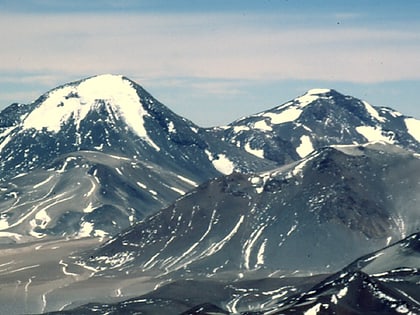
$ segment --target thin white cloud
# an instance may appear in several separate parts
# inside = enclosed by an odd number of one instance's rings
[[[79,77],[107,72],[140,76],[146,79],[188,77],[215,79],[247,79],[256,80],[303,79],[360,82],[376,82],[420,78],[418,52],[420,48],[420,33],[415,28],[411,31],[359,28],[321,27],[293,28],[281,23],[276,24],[274,15],[246,17],[228,14],[196,15],[169,14],[153,15],[143,14],[129,15],[89,14],[33,15],[0,15],[0,39],[3,44],[0,53],[0,71],[6,72],[19,71],[45,74],[44,80],[50,76]]]

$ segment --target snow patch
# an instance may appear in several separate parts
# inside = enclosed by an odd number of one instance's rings
[[[236,224],[233,228],[231,232],[226,235],[221,241],[214,243],[206,250],[203,253],[200,257],[203,256],[210,256],[216,253],[221,250],[226,243],[231,240],[233,236],[237,233],[244,220],[244,215],[241,215],[241,216]]]
[[[296,148],[296,151],[302,159],[308,155],[314,151],[314,150],[310,137],[306,135],[303,135],[300,139],[300,143],[299,147]]]
[[[340,290],[337,294],[333,294],[331,297],[331,302],[335,304],[338,304],[338,300],[341,299],[346,296],[347,292],[348,292],[348,288],[346,287],[344,287],[344,288]]]
[[[135,259],[134,254],[131,252],[119,252],[111,256],[104,256],[96,257],[95,260],[96,261],[100,263],[108,265],[112,269],[119,268]],[[107,268],[103,268],[101,269],[105,269]]]
[[[185,193],[186,192],[178,188],[170,186],[168,186],[170,189],[180,194],[180,195],[184,195]]]
[[[308,90],[306,94],[311,95],[317,95],[326,94],[332,91],[330,90],[332,89],[319,88],[316,88]]]
[[[258,251],[257,256],[257,261],[256,265],[259,266],[263,266],[265,261],[264,259],[264,255],[267,241],[267,239],[264,239],[264,240]]]
[[[35,216],[35,220],[40,223],[36,224],[43,229],[45,229],[50,221],[51,221],[51,218],[50,218],[45,210],[45,209],[38,211]]]
[[[251,129],[247,126],[234,126],[233,129],[234,133],[238,133],[242,131],[248,131]]]
[[[348,291],[348,288],[346,287],[344,287],[344,288],[340,290],[337,294],[337,298],[341,299],[342,297],[343,299],[344,295],[345,297]]]
[[[80,229],[77,235],[77,237],[82,238],[91,236],[91,234],[94,229],[94,224],[90,222],[85,222],[87,221],[81,223]]]
[[[105,231],[98,229],[96,230],[94,230],[94,236],[97,237],[104,238],[108,236],[109,234]]]
[[[272,124],[278,124],[295,121],[295,120],[299,118],[302,112],[302,109],[298,108],[297,106],[293,106],[279,113],[265,113],[264,116],[270,118]]]
[[[7,219],[7,215],[3,215],[3,213],[0,217],[0,230],[4,230],[8,228],[9,228],[9,224]]]
[[[378,121],[383,123],[384,122],[387,120],[385,118],[380,116],[377,110],[371,105],[365,101],[362,101],[362,102],[366,109],[368,113]]]
[[[420,120],[418,120],[414,118],[407,118],[404,120],[407,128],[408,133],[418,142],[420,142]]]
[[[261,177],[260,176],[256,176],[249,178],[249,180],[252,184],[258,194],[261,194],[264,190],[264,186],[266,182],[270,177],[270,175],[268,174],[266,174]]]
[[[368,262],[374,260],[379,257],[385,254],[383,253],[385,252],[380,252],[376,254],[371,256],[371,257],[368,258],[363,261]]]
[[[265,120],[262,120],[255,122],[253,125],[255,129],[258,129],[264,131],[272,131],[272,127],[268,125],[266,121]]]
[[[251,233],[250,238],[245,242],[243,250],[244,267],[248,270],[250,270],[250,264],[251,254],[254,246],[257,241],[266,227],[266,225],[263,225],[258,228],[260,229],[255,230]]]
[[[212,163],[217,170],[223,174],[228,175],[234,172],[234,165],[232,161],[229,160],[225,154],[219,154],[216,159],[213,160]]]
[[[0,134],[0,138],[6,137],[1,141],[0,146],[0,151],[1,153],[6,146],[12,139],[12,134],[11,136],[12,131],[18,127],[10,127]]]
[[[94,208],[92,203],[88,203],[90,204],[85,208],[83,210],[84,213],[89,213],[93,212],[95,208]]]
[[[255,149],[251,148],[250,144],[251,143],[247,142],[244,147],[245,150],[249,153],[260,158],[264,158],[264,150],[262,149]]]
[[[364,126],[359,126],[355,128],[357,132],[363,136],[369,142],[375,142],[382,141],[388,143],[394,143],[394,141],[387,137],[382,134],[382,130],[380,127]]]
[[[174,123],[171,121],[170,121],[167,127],[168,127],[169,134],[170,133],[176,133],[176,131]]]
[[[308,310],[304,312],[304,315],[314,315],[318,314],[318,313],[321,309],[322,304],[320,303],[317,304],[310,308]]]
[[[409,313],[409,309],[404,305],[399,305],[396,309],[395,308],[396,312],[400,313],[405,314]]]
[[[5,237],[11,237],[15,239],[16,240],[20,240],[22,237],[23,236],[17,233],[7,232],[0,232],[0,238]]]
[[[297,226],[297,224],[294,224],[287,233],[287,236],[289,236],[296,230]]]
[[[312,89],[310,90],[302,96],[296,99],[297,102],[299,102],[301,108],[305,107],[316,100],[320,98],[320,95],[326,94],[330,92],[332,90],[328,89],[322,89],[316,88],[318,89]]]
[[[140,182],[136,182],[138,186],[144,189],[147,189],[147,186],[144,184]]]
[[[210,151],[206,150],[205,151],[205,152],[209,159],[212,163],[215,169],[217,170],[221,173],[225,175],[229,175],[229,174],[233,173],[234,169],[235,166],[233,162],[229,160],[227,156],[224,154],[217,154],[215,157]]]
[[[33,186],[33,189],[36,189],[42,186],[50,181],[54,176],[52,175],[48,177],[48,178],[41,182]]]
[[[177,175],[177,177],[186,183],[191,185],[192,186],[196,187],[199,185],[196,182],[183,176],[179,175]]]

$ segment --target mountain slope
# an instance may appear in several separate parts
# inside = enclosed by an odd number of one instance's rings
[[[43,237],[76,237],[113,235],[149,214],[169,204],[189,190],[208,179],[237,171],[245,172],[269,168],[273,165],[214,137],[191,122],[175,114],[155,99],[136,83],[122,76],[103,75],[67,84],[50,91],[31,104],[27,105],[14,104],[0,113],[0,237],[4,238],[2,242],[21,242]]]
[[[377,144],[364,146],[344,146],[324,149],[312,154],[299,163],[257,175],[247,175],[235,174],[217,179],[200,186],[167,208],[146,219],[89,255],[88,265],[107,274],[117,272],[137,273],[156,269],[169,274],[193,274],[211,276],[225,272],[234,271],[239,273],[259,270],[269,272],[280,270],[285,274],[290,273],[329,272],[342,267],[357,257],[384,246],[392,241],[398,240],[417,229],[419,225],[416,202],[420,186],[418,180],[420,160],[412,154],[387,144]]]
[[[420,121],[414,118],[405,116],[398,112],[389,108],[372,106],[366,102],[350,96],[345,96],[334,90],[326,89],[314,89],[293,100],[274,108],[251,116],[242,118],[224,127],[213,128],[211,131],[226,141],[244,149],[252,154],[284,164],[298,160],[306,156],[314,150],[327,146],[337,144],[361,144],[373,141],[382,141],[400,146],[406,149],[416,152],[420,152]]]
[[[171,166],[190,169],[192,173],[204,173],[204,179],[219,174],[217,164],[214,160],[226,158],[226,164],[230,164],[231,169],[244,170],[248,166],[247,161],[258,163],[256,159],[251,159],[237,150],[233,152],[232,147],[214,139],[191,122],[175,114],[155,99],[141,87],[125,77],[112,75],[103,75],[67,84],[50,91],[30,105],[15,104],[0,113],[0,146],[2,178],[7,178],[47,164],[54,158],[67,153],[84,150],[92,150],[131,157],[154,163],[166,163]],[[209,159],[213,161],[213,167],[207,171],[209,163]],[[234,160],[229,162],[227,155]]]
[[[265,310],[267,314],[294,314],[298,313],[329,314],[339,314],[343,313],[358,314],[418,314],[420,310],[420,293],[418,289],[420,258],[420,234],[416,233],[395,244],[360,258],[338,273],[331,276],[319,284],[297,297],[281,303],[278,307],[271,310]]]
[[[91,151],[80,151],[65,155],[55,160],[51,168],[34,170],[30,173],[15,177],[0,186],[4,198],[0,201],[2,212],[0,223],[0,236],[3,242],[22,242],[51,237],[77,237],[98,236],[103,237],[115,234],[140,220],[153,211],[161,208],[198,185],[196,182],[158,165],[120,156]]]
[[[243,280],[233,282],[226,279],[210,280],[179,280],[158,288],[147,294],[115,303],[90,303],[79,307],[48,314],[104,314],[109,312],[113,314],[123,314],[139,312],[152,314],[164,311],[167,314],[203,314],[207,311],[211,314],[351,314],[418,314],[420,310],[420,294],[418,289],[420,254],[420,233],[415,233],[400,241],[387,247],[359,258],[345,268],[332,275],[322,274],[315,276],[272,277],[268,278]]]

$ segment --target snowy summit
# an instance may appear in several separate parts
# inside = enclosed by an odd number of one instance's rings
[[[49,92],[45,100],[39,105],[37,109],[31,112],[24,121],[24,129],[32,129],[41,130],[45,129],[51,132],[59,132],[63,124],[73,118],[75,123],[79,127],[82,120],[86,117],[88,113],[99,108],[104,103],[108,113],[122,119],[138,136],[148,140],[149,144],[154,145],[147,136],[147,132],[144,126],[144,117],[148,115],[141,103],[137,92],[133,86],[132,82],[120,75],[106,74],[89,78],[78,83],[70,84]]]

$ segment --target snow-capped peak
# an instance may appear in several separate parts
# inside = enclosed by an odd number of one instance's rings
[[[266,117],[270,119],[270,124],[279,124],[287,122],[292,122],[297,120],[303,112],[303,108],[320,98],[328,98],[331,96],[325,96],[332,90],[328,89],[312,89],[307,92],[301,96],[274,109],[269,111],[266,111],[256,115],[257,117],[259,116]],[[266,124],[266,120],[258,122],[254,124],[254,128],[264,130],[271,131],[271,126]]]
[[[23,123],[23,129],[28,129],[45,130],[56,133],[59,132],[63,124],[72,119],[78,129],[82,120],[86,117],[89,112],[99,109],[99,107],[105,105],[106,111],[111,114],[123,120],[133,132],[145,140],[152,146],[158,149],[148,136],[144,124],[144,117],[149,115],[142,105],[136,90],[132,82],[122,76],[118,75],[105,74],[93,77],[52,90],[47,95],[44,101],[26,117]]]
[[[306,92],[305,95],[317,95],[326,94],[332,91],[330,90],[332,89],[318,88],[313,88],[315,89],[311,89]]]
[[[308,105],[316,100],[321,97],[326,97],[324,96],[332,91],[330,89],[326,89],[316,88],[317,89],[312,89],[308,90],[305,94],[294,100],[298,102],[300,107],[302,108]]]

